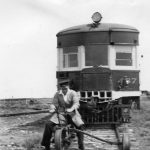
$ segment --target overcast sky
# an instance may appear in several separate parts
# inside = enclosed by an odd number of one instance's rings
[[[56,34],[61,30],[68,27],[92,22],[91,19],[91,15],[98,10],[103,16],[102,22],[109,23],[118,23],[130,25],[136,27],[140,32],[140,51],[144,56],[141,60],[141,89],[146,89],[150,90],[150,53],[150,47],[149,43],[150,35],[150,2],[147,0],[0,0],[0,98],[9,98],[13,97],[17,98],[22,97],[52,97],[56,89],[56,68],[57,64],[56,41]]]

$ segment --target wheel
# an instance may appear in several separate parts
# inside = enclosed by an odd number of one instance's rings
[[[130,150],[130,142],[129,138],[128,133],[124,133],[122,139],[122,150]]]
[[[65,132],[64,128],[60,129],[57,129],[55,132],[54,138],[55,144],[55,149],[58,150],[64,150],[65,144],[64,139],[65,141],[66,130]]]

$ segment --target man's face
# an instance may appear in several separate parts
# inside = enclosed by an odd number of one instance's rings
[[[68,87],[66,86],[64,86],[60,89],[62,89],[62,92],[65,96],[68,90]]]

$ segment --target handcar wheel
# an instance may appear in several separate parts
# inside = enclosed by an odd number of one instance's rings
[[[55,132],[54,138],[55,144],[55,149],[58,150],[64,150],[65,142],[64,144],[65,135],[65,131],[62,127],[62,129],[57,129]]]
[[[122,147],[123,145],[122,150],[130,150],[130,144],[129,135],[126,133],[124,133],[122,139]]]

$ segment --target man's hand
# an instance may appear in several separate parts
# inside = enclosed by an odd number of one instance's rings
[[[49,112],[51,113],[55,112],[56,108],[52,103],[50,106]]]
[[[65,110],[68,112],[69,113],[74,111],[74,108],[69,108]]]

